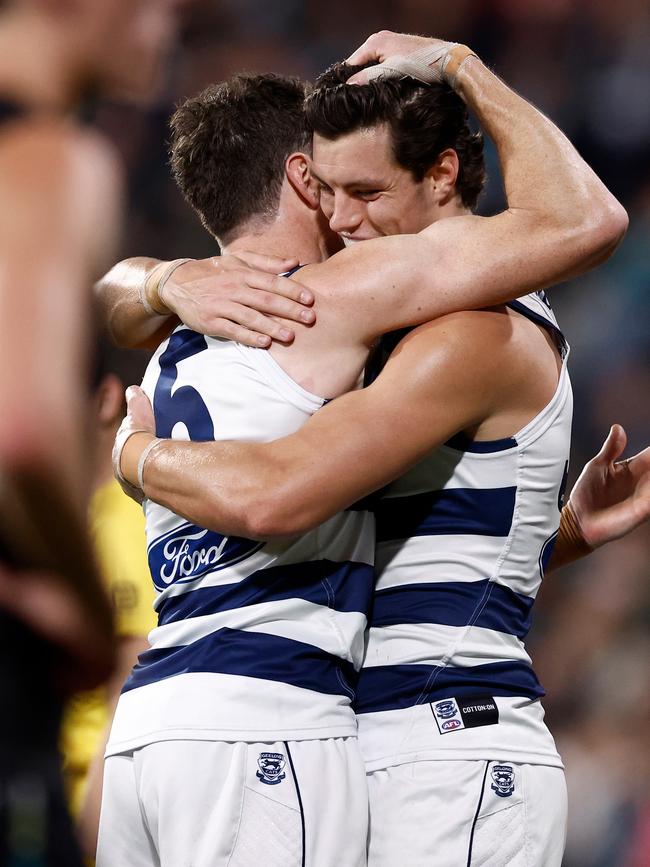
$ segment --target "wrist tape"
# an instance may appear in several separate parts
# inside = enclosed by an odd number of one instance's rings
[[[590,553],[593,549],[584,538],[577,518],[570,501],[562,508],[561,515],[560,533],[563,539],[579,552],[585,554]]]
[[[151,434],[151,432],[144,429],[132,429],[128,428],[124,430],[120,429],[117,434],[113,448],[112,453],[113,472],[115,477],[126,494],[133,499],[140,503],[143,501],[143,494],[142,490],[126,480],[121,471],[121,458],[123,450],[129,438],[136,433],[142,432]]]
[[[166,262],[161,262],[151,270],[139,288],[139,295],[140,301],[149,315],[165,315],[171,313],[170,309],[166,306],[162,297],[162,293],[165,284],[173,272],[184,263],[194,260],[190,258],[181,258]]]
[[[144,470],[146,462],[154,450],[164,442],[164,440],[160,438],[155,438],[146,445],[141,454],[138,463],[137,472],[138,486],[144,495]]]

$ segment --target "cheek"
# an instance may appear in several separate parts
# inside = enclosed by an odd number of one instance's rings
[[[321,210],[328,220],[330,219],[333,213],[334,209],[334,201],[332,196],[321,192],[320,195],[320,206]]]

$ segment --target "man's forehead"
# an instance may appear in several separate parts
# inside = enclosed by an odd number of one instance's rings
[[[383,171],[388,171],[395,166],[388,126],[382,125],[364,128],[343,135],[336,139],[327,139],[315,133],[313,141],[313,159],[314,169],[329,174],[333,172],[349,182],[351,176],[373,175]]]

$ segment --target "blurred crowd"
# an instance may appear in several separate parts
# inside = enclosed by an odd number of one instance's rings
[[[359,0],[352,6],[343,0],[273,0],[200,0],[187,10],[183,36],[156,107],[149,111],[106,104],[98,106],[96,121],[121,150],[129,170],[130,206],[121,256],[148,255],[163,258],[212,255],[217,249],[170,181],[165,144],[167,120],[176,101],[236,71],[274,71],[310,78],[347,54],[372,31],[383,28],[432,34],[470,44],[494,69],[557,122],[630,212],[630,230],[620,249],[605,267],[549,294],[572,347],[571,366],[575,395],[573,466],[576,470],[599,449],[612,421],[620,422],[628,432],[630,455],[650,440],[650,336],[650,101],[647,97],[650,68],[650,10],[646,0],[460,0]],[[645,527],[618,544],[547,580],[538,604],[537,619],[529,644],[540,678],[547,688],[546,715],[566,763],[570,797],[570,825],[565,867],[639,867],[650,864],[650,770],[648,662],[650,655],[650,534]],[[489,152],[490,182],[480,206],[485,213],[501,207],[501,190],[494,155]]]

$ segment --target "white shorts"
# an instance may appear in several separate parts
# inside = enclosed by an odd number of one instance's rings
[[[560,867],[565,843],[567,811],[566,785],[562,769],[548,766],[472,760],[468,761],[424,761],[401,765],[369,773],[370,827],[368,867],[429,867],[433,864],[442,867]]]
[[[201,741],[166,741],[153,743],[129,753],[113,755],[106,759],[96,867],[260,867],[363,867],[366,863],[368,809],[366,777],[355,737],[323,740],[265,743],[236,743]]]

